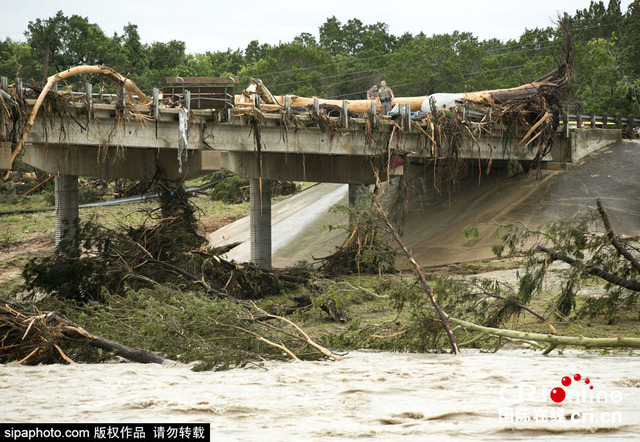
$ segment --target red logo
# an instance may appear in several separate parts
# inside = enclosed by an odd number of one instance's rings
[[[556,403],[560,403],[564,401],[566,397],[566,393],[563,387],[556,387],[551,390],[550,395],[551,399]],[[561,380],[561,384],[565,387],[569,387],[572,383],[572,379],[568,376],[564,376]],[[579,374],[574,374],[573,379],[576,383],[580,381],[583,377]],[[584,383],[588,385],[591,381],[588,378],[584,380]],[[594,388],[593,385],[588,386],[591,390]]]

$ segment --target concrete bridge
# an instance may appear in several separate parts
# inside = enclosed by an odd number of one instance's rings
[[[251,261],[265,267],[271,267],[271,199],[268,186],[258,181],[281,180],[348,183],[353,187],[376,183],[376,173],[383,180],[402,174],[411,164],[442,160],[450,154],[452,148],[445,143],[439,146],[429,137],[427,124],[413,119],[405,109],[395,120],[377,117],[352,118],[344,112],[338,117],[307,115],[294,116],[287,112],[267,113],[255,108],[248,112],[222,115],[214,110],[185,110],[157,106],[142,106],[73,102],[64,116],[40,112],[25,145],[24,161],[36,168],[56,175],[56,243],[75,236],[78,220],[78,176],[151,180],[159,174],[177,186],[182,182],[224,168],[251,180]],[[621,130],[585,129],[569,129],[568,125],[543,161],[554,168],[573,162],[593,151],[619,141]],[[504,137],[501,131],[492,131],[479,137],[465,136],[457,149],[460,158],[498,162],[513,159],[528,161],[534,158],[536,152]],[[10,145],[4,142],[0,146],[0,169],[9,168]],[[405,166],[394,167],[389,175],[388,160],[398,156],[404,158]],[[472,130],[477,123],[468,123]],[[29,106],[33,106],[33,100],[27,100]]]

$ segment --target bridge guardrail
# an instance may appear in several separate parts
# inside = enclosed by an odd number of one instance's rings
[[[608,115],[607,113],[599,114],[568,113],[564,112],[562,116],[562,123],[568,127],[572,126],[580,128],[587,127],[594,128],[617,129],[633,129],[637,127],[640,122],[640,119],[632,114],[625,116],[619,113],[612,115]]]

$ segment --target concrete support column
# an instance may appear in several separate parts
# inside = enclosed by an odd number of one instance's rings
[[[55,238],[56,252],[70,256],[77,255],[79,251],[77,233],[79,221],[78,182],[78,177],[71,175],[55,175]]]
[[[262,180],[262,187],[259,179],[250,179],[250,239],[251,261],[261,267],[267,269],[272,268],[272,243],[271,220],[271,180]]]
[[[354,183],[348,183],[348,203],[350,208],[358,210],[361,207],[357,207],[363,202],[360,200],[367,190],[367,187],[363,185]],[[349,222],[351,225],[355,221],[351,212]]]

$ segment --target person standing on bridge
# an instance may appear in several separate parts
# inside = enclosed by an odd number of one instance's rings
[[[379,100],[378,99],[378,91],[377,86],[375,83],[367,92],[367,99],[373,101]]]
[[[386,86],[386,81],[382,80],[380,84],[380,89],[378,93],[378,96],[380,100],[382,108],[382,115],[387,115],[391,111],[393,99],[395,98],[394,94],[391,88]]]

